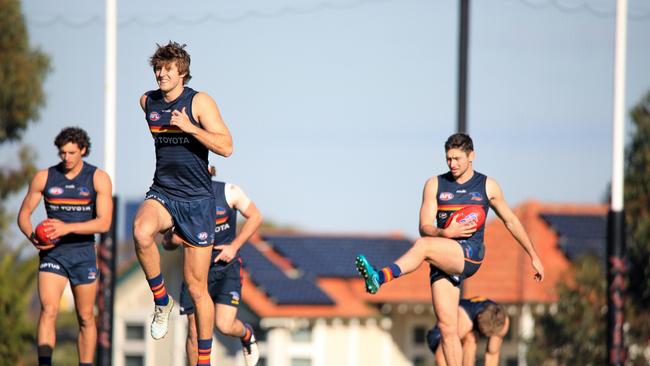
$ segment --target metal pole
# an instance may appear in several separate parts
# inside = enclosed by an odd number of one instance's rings
[[[118,215],[117,209],[119,202],[117,197],[113,197],[113,206],[114,206],[111,229],[106,233],[101,235],[98,259],[100,274],[100,278],[97,303],[98,313],[97,362],[98,366],[112,366],[113,341],[114,307],[115,288],[116,280],[117,242],[116,223]]]
[[[100,277],[98,293],[98,309],[97,366],[112,366],[114,310],[114,297],[116,277],[115,273],[117,254],[116,232],[119,203],[116,196],[113,196],[113,215],[111,228],[109,232],[101,236],[98,262],[100,267]],[[116,179],[116,63],[117,41],[117,0],[106,0],[105,5],[106,16],[105,33],[105,76],[104,145],[104,168],[111,179],[115,188]]]
[[[467,94],[469,42],[469,22],[470,0],[460,0],[459,29],[459,44],[458,67],[458,111],[457,132],[462,133],[466,133],[467,131],[466,111],[467,107]]]
[[[115,186],[116,134],[116,70],[117,34],[117,0],[106,0],[106,10],[105,49],[105,80],[104,139],[104,168]]]
[[[607,267],[608,297],[607,331],[608,365],[622,366],[625,362],[626,354],[623,338],[624,312],[624,297],[626,268],[625,245],[625,230],[623,192],[624,178],[624,127],[625,105],[625,77],[627,26],[627,0],[617,0],[615,46],[614,76],[613,135],[612,181],[611,192],[611,205],[608,216]]]

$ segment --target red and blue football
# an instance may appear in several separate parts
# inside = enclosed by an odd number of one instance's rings
[[[444,228],[448,227],[450,223],[454,220],[456,220],[460,223],[474,223],[475,227],[479,228],[485,223],[486,217],[485,212],[481,206],[477,205],[469,205],[452,213],[448,220],[446,222]]]

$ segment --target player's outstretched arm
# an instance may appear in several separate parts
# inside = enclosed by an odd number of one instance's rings
[[[65,223],[59,220],[54,219],[50,220],[51,231],[49,231],[50,236],[54,239],[71,233],[82,234],[106,233],[111,227],[113,207],[112,192],[112,184],[109,176],[105,171],[98,169],[94,172],[93,181],[97,196],[95,202],[96,218],[87,221],[71,223]]]
[[[208,95],[204,93],[197,93],[192,102],[192,112],[195,120],[199,122],[201,127],[196,126],[191,123],[188,115],[186,109],[172,111],[172,117],[169,124],[177,126],[185,132],[192,135],[203,145],[216,154],[226,157],[231,156],[233,149],[233,143],[231,135],[221,116],[219,109],[213,99]]]
[[[506,227],[531,258],[531,263],[535,272],[535,279],[541,282],[544,277],[544,268],[532,242],[529,237],[520,221],[507,204],[504,198],[502,191],[497,182],[488,177],[486,184],[486,190],[490,201],[490,205],[504,223]]]

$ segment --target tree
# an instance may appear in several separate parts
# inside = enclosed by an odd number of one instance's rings
[[[0,314],[0,336],[3,340],[0,344],[0,365],[4,366],[15,365],[19,363],[33,346],[34,342],[35,327],[33,322],[27,319],[26,310],[33,293],[29,289],[34,287],[37,275],[38,256],[33,256],[26,259],[21,259],[21,248],[4,254],[0,259]]]
[[[27,304],[36,280],[37,257],[26,258],[22,256],[20,247],[12,249],[7,241],[7,227],[14,222],[5,205],[7,197],[23,188],[36,171],[33,161],[35,155],[26,147],[22,147],[15,166],[0,166],[0,315],[0,340],[0,365],[20,365],[28,353],[27,349],[34,344],[34,325],[26,317]],[[17,0],[1,0],[0,6],[0,86],[0,144],[19,140],[29,123],[37,120],[39,109],[44,103],[43,81],[49,70],[49,61],[47,56],[39,50],[30,48],[29,41],[21,8],[21,2]]]
[[[628,272],[628,312],[626,322],[630,325],[627,342],[630,346],[630,358],[636,357],[633,351],[635,347],[646,348],[650,346],[650,92],[631,111],[632,120],[635,126],[631,141],[626,150],[625,185],[625,209],[627,232],[627,241],[629,265]]]
[[[600,261],[594,256],[585,256],[578,259],[564,276],[564,280],[557,284],[558,299],[556,310],[537,317],[535,332],[529,352],[528,358],[530,365],[599,365],[606,364],[606,348],[605,335],[607,300],[605,295],[606,283],[605,274]]]
[[[0,4],[0,63],[0,115],[0,143],[19,139],[30,122],[38,119],[39,108],[44,105],[44,93],[42,87],[43,81],[49,69],[49,58],[39,50],[30,48],[28,36],[21,8],[21,2],[17,0],[3,0]]]
[[[558,295],[557,312],[548,313],[538,318],[536,330],[528,356],[531,364],[572,365],[605,364],[606,306],[607,306],[605,274],[601,264],[593,259],[583,258],[574,264],[573,268],[567,275],[567,282],[558,284]],[[628,365],[647,365],[649,361],[644,354],[650,346],[650,93],[632,110],[631,115],[635,128],[626,152],[625,185],[625,209],[627,230],[626,239],[628,248],[627,255],[629,264],[628,273],[629,280],[625,313],[626,327],[625,339],[628,352]]]

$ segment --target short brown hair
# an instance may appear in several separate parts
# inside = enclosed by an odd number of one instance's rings
[[[477,322],[479,330],[482,334],[489,337],[498,334],[502,329],[506,321],[507,315],[505,308],[501,305],[495,304],[489,304],[477,315]]]
[[[184,86],[191,79],[190,70],[190,63],[191,61],[189,53],[185,50],[186,44],[180,44],[170,40],[169,43],[165,45],[156,44],[157,48],[156,50],[149,60],[150,66],[155,69],[166,65],[172,62],[176,62],[176,65],[180,74],[185,74],[183,81]]]
[[[68,127],[61,130],[54,140],[54,145],[59,149],[68,143],[73,143],[77,145],[81,149],[86,149],[84,154],[81,156],[88,156],[90,152],[91,144],[90,139],[86,131],[78,127]]]
[[[447,152],[451,149],[459,149],[466,153],[471,153],[474,149],[473,142],[470,136],[466,134],[461,133],[457,133],[450,136],[447,140],[445,144],[445,152]]]

